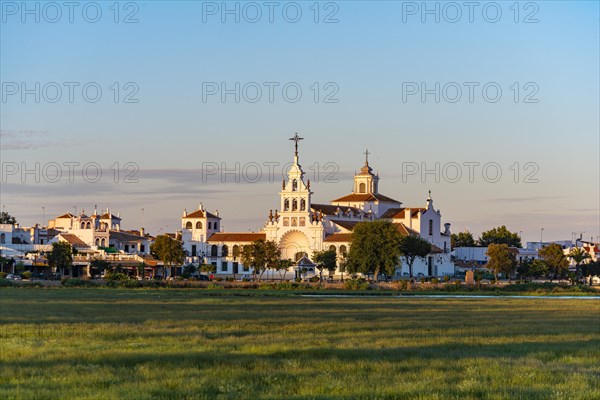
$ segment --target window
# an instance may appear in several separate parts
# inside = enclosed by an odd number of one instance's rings
[[[243,271],[245,272],[249,272],[249,267],[247,265],[243,265]]]
[[[196,245],[192,245],[192,251],[191,249],[192,255],[193,256],[195,256],[197,252],[197,247]]]
[[[202,222],[198,221],[196,224],[196,229],[202,229]]]
[[[218,248],[217,245],[212,245],[211,248],[211,257],[217,257]]]
[[[445,254],[447,251],[447,243],[448,242],[444,241],[444,247],[443,249]]]
[[[329,252],[330,251],[336,252],[336,248],[335,245],[331,245],[329,248]]]
[[[192,229],[192,222],[188,221],[185,226],[187,230],[188,229]]]
[[[213,227],[216,231],[218,228],[218,222],[214,222],[213,225]]]
[[[227,257],[228,255],[228,247],[227,245],[223,245],[222,248],[222,255],[223,257]]]
[[[298,203],[297,199],[293,199],[292,204],[292,211],[297,211],[298,207]]]
[[[140,246],[140,252],[145,252],[145,246],[146,245],[142,244]]]
[[[222,264],[221,262],[221,272],[227,272],[228,270],[228,264],[227,262],[223,262]]]
[[[234,245],[233,248],[233,257],[235,258],[239,257],[240,249],[238,245]]]
[[[289,217],[284,217],[283,220],[283,226],[289,226]]]
[[[86,227],[87,229],[91,229],[91,222],[87,222]]]
[[[301,199],[300,202],[300,209],[301,211],[305,211],[306,207],[306,201],[305,199]]]
[[[297,191],[298,189],[298,184],[297,180],[294,179],[292,182],[292,191]]]
[[[359,188],[359,193],[366,193],[366,184],[364,183],[360,183]]]
[[[81,225],[81,229],[85,229],[85,222],[82,222]]]
[[[301,226],[301,227],[305,226],[306,221],[305,217],[300,217],[299,220],[299,226]]]
[[[96,238],[95,243],[96,246],[99,246],[100,244],[100,239],[98,238]]]
[[[284,211],[289,211],[290,206],[289,199],[285,199],[284,202]]]
[[[341,245],[339,249],[340,253],[340,254],[344,255],[347,254],[347,249],[345,245]]]
[[[433,235],[433,220],[429,220],[429,234],[430,236]]]
[[[129,245],[125,245],[124,248],[125,252],[129,252]]]

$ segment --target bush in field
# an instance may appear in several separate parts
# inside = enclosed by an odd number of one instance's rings
[[[447,283],[450,281],[450,277],[447,275],[446,274],[443,278],[444,282]]]
[[[213,282],[212,282],[208,284],[207,289],[212,290],[216,290],[223,289],[223,287]]]
[[[370,288],[368,282],[362,279],[350,279],[352,280],[348,280],[344,281],[344,288],[347,290],[367,290]]]
[[[432,284],[439,284],[439,282],[440,282],[438,278],[433,278],[431,281]]]
[[[9,273],[4,272],[0,272],[0,279],[5,279],[8,274]]]
[[[110,281],[125,281],[129,279],[128,275],[118,272],[111,272],[113,271],[109,272],[105,275],[105,280]]]
[[[12,282],[9,280],[4,278],[0,278],[0,287],[10,287],[14,286],[13,282]]]
[[[25,272],[21,273],[21,278],[24,279],[31,279],[32,273],[31,271],[23,271]]]
[[[395,286],[396,290],[400,290],[403,291],[408,290],[410,286],[410,282],[407,280],[400,280],[395,283]]]
[[[87,280],[85,280],[77,278],[63,278],[61,281],[61,285],[65,287],[93,287],[98,285],[95,282]]]

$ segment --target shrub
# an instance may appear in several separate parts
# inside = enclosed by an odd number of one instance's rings
[[[346,280],[344,283],[344,288],[347,290],[368,290],[369,288],[369,284],[363,279],[352,279],[350,280]]]
[[[24,279],[31,279],[32,273],[31,271],[23,271],[25,272],[21,273],[21,278]]]
[[[312,283],[320,282],[320,280],[319,276],[313,276],[315,277],[311,277],[309,280],[309,282],[314,282]]]
[[[227,277],[226,280],[228,282],[234,282],[234,278],[232,277]]]
[[[438,278],[432,278],[431,281],[432,284],[439,284],[439,282],[440,282]]]
[[[244,277],[243,279],[242,277],[242,282],[249,282],[250,280],[249,279]]]
[[[443,278],[444,282],[447,283],[450,281],[450,277],[447,275],[446,274]]]
[[[213,279],[217,282],[219,282],[223,281],[223,278],[219,277],[217,277]]]
[[[420,283],[422,283],[422,284],[426,282],[426,278],[425,277],[421,277],[420,279]]]
[[[14,286],[13,282],[12,282],[9,280],[4,278],[0,278],[0,287],[10,287]]]
[[[8,274],[9,273],[4,272],[0,272],[0,279],[5,279]]]
[[[212,290],[216,290],[223,289],[223,287],[213,282],[212,282],[208,284],[207,289]]]
[[[110,281],[124,281],[129,279],[128,275],[118,272],[107,272],[105,276],[105,280]]]
[[[93,287],[98,285],[94,282],[89,280],[85,280],[77,278],[63,278],[61,281],[61,285],[67,287]]]

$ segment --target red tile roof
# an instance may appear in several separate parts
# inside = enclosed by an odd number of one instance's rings
[[[311,209],[314,211],[320,212],[326,215],[331,216],[336,215],[338,208],[343,214],[349,209],[356,215],[360,214],[363,211],[355,207],[341,206],[334,205],[318,204],[311,204]]]
[[[395,225],[400,233],[403,235],[419,235],[419,233],[413,229],[410,228],[405,226],[403,223],[396,223],[392,224]]]
[[[331,222],[335,223],[335,224],[340,226],[348,230],[352,231],[357,224],[361,222],[362,221],[354,221],[340,220],[336,220],[332,219]]]
[[[334,233],[330,235],[323,241],[329,243],[334,242],[338,243],[336,242],[350,243],[352,240],[352,233]]]
[[[209,218],[220,219],[222,219],[221,218],[207,211],[206,212],[201,210],[197,210],[193,212],[182,218],[185,218],[183,219],[190,218],[205,218],[205,216]]]
[[[241,242],[248,243],[253,242],[259,240],[266,240],[266,233],[256,233],[244,232],[242,233],[215,233],[206,241],[210,243],[227,242]]]
[[[343,202],[381,202],[402,203],[389,197],[385,196],[381,194],[361,194],[353,193],[334,200],[333,199],[332,203]]]

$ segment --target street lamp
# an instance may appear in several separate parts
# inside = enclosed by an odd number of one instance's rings
[[[544,247],[543,246],[543,233],[544,229],[542,226],[541,230],[540,239],[540,248]]]

